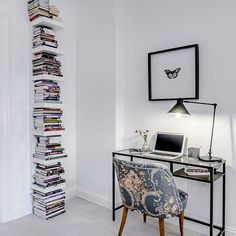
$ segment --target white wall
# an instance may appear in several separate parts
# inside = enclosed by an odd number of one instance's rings
[[[5,202],[7,202],[8,196],[7,197],[8,184],[6,180],[8,175],[8,158],[9,146],[8,148],[9,140],[9,132],[8,128],[9,112],[9,101],[8,97],[9,91],[9,78],[10,74],[9,59],[9,47],[10,49],[9,40],[9,17],[5,15],[0,15],[0,33],[2,36],[0,39],[0,52],[1,50],[0,59],[0,122],[1,126],[0,131],[0,147],[1,145],[0,152],[0,187],[1,191],[0,192],[0,222],[3,222],[7,218],[6,213],[7,211]]]
[[[62,65],[62,73],[63,73],[65,82],[62,85],[62,95],[64,116],[63,117],[63,125],[65,126],[66,132],[63,138],[63,144],[68,155],[68,159],[62,162],[65,168],[66,174],[66,178],[67,182],[66,184],[67,188],[66,190],[68,199],[76,195],[76,125],[77,127],[76,118],[76,94],[77,66],[76,62],[77,58],[77,36],[76,32],[77,22],[77,17],[76,0],[70,0],[70,4],[65,0],[50,0],[50,4],[54,4],[59,8],[61,16],[65,25],[65,29],[58,31],[57,36],[60,45],[65,54],[64,56],[60,58]]]
[[[220,105],[217,114],[215,138],[213,150],[215,155],[223,156],[227,161],[227,227],[235,232],[236,227],[234,217],[236,207],[234,203],[236,170],[235,158],[236,146],[234,137],[236,121],[234,103],[234,54],[236,34],[232,26],[236,19],[234,1],[230,0],[226,3],[218,0],[200,1],[181,0],[177,2],[154,0],[122,0],[116,1],[116,13],[114,0],[81,0],[77,1],[53,0],[60,9],[63,19],[66,24],[66,29],[59,33],[58,37],[66,54],[62,61],[66,81],[64,87],[65,114],[64,118],[67,134],[64,139],[69,158],[65,163],[67,173],[69,197],[74,195],[77,169],[77,181],[78,195],[103,205],[109,208],[111,199],[111,153],[115,148],[126,147],[138,143],[133,131],[138,128],[163,131],[184,132],[189,136],[189,145],[202,146],[202,154],[206,153],[208,147],[211,117],[211,109],[188,105],[193,114],[192,118],[177,120],[165,114],[172,105],[172,102],[147,102],[147,52],[187,44],[200,43],[200,97],[202,101],[216,102]],[[10,124],[10,145],[8,177],[5,181],[8,187],[7,216],[8,220],[22,216],[31,212],[30,182],[30,156],[29,152],[30,134],[30,107],[29,90],[30,68],[30,39],[26,5],[26,1],[13,0],[11,1],[2,1],[0,13],[10,16],[10,94],[9,98]],[[207,208],[209,204],[206,200],[208,193],[207,185],[190,182],[178,181],[179,186],[190,193],[188,213],[207,220]],[[217,211],[216,221],[220,222],[220,212]],[[220,181],[216,187],[216,193],[220,192]],[[217,198],[216,207],[221,199]]]
[[[117,80],[117,138],[118,148],[137,145],[137,138],[134,134],[135,129],[149,129],[154,132],[158,131],[185,132],[189,138],[189,146],[202,146],[202,154],[206,154],[209,143],[212,108],[191,105],[187,105],[193,115],[189,118],[177,119],[165,113],[173,106],[174,102],[149,102],[147,88],[147,52],[196,43],[200,44],[200,100],[202,101],[218,103],[218,107],[213,148],[213,154],[223,157],[227,162],[227,188],[226,211],[226,221],[228,233],[236,233],[236,223],[235,218],[236,206],[234,202],[236,191],[236,172],[235,151],[236,145],[235,140],[236,110],[234,103],[236,98],[235,91],[236,84],[233,71],[235,67],[236,33],[231,24],[236,21],[235,8],[235,1],[231,0],[225,1],[206,1],[202,0],[196,1],[182,0],[178,1],[144,0],[118,0],[116,5],[117,47],[116,62],[117,68],[116,72]],[[190,195],[187,213],[205,220],[209,219],[208,212],[209,205],[208,198],[209,194],[207,185],[188,181],[178,180],[179,186],[187,191]],[[216,222],[220,222],[221,211],[216,210],[220,203],[220,197],[217,197],[215,202]],[[217,181],[215,191],[216,195],[221,193],[221,182]],[[203,228],[195,226],[196,230],[205,232]]]
[[[10,84],[9,105],[9,140],[8,164],[9,165],[3,168],[8,168],[8,176],[4,181],[7,185],[7,200],[5,203],[5,208],[7,211],[3,217],[4,220],[10,220],[19,217],[28,213],[31,211],[30,202],[31,202],[30,193],[30,167],[29,144],[29,83],[29,28],[27,20],[25,1],[4,1],[1,5],[1,14],[9,15],[10,25],[10,38],[9,42],[10,48],[10,78],[6,78]]]
[[[111,186],[111,153],[115,148],[115,0],[103,0],[99,1],[93,0],[79,0],[77,5],[78,13],[78,26],[77,30],[78,38],[77,84],[77,132],[78,136],[77,143],[77,168],[78,196],[82,197],[110,208]]]
[[[7,200],[5,203],[5,208],[7,211],[3,217],[5,221],[14,219],[30,213],[32,210],[30,191],[31,176],[30,169],[30,131],[32,127],[30,124],[30,104],[31,106],[29,86],[31,66],[30,58],[31,58],[30,50],[31,44],[30,33],[30,29],[27,11],[27,1],[23,0],[2,1],[1,4],[0,15],[4,14],[9,16],[10,24],[10,55],[10,79],[9,109],[9,152],[8,159],[7,178],[3,180],[7,186]],[[75,184],[76,180],[75,173],[75,164],[76,160],[75,147],[75,90],[70,87],[74,88],[76,76],[76,67],[75,62],[76,58],[76,37],[75,33],[76,23],[76,14],[75,1],[70,1],[69,5],[66,0],[58,0],[54,2],[61,8],[63,20],[67,25],[64,35],[62,32],[59,36],[66,54],[63,60],[63,71],[65,75],[64,95],[65,99],[65,125],[69,133],[65,137],[65,145],[70,158],[65,163],[67,174],[69,196],[73,196],[75,192]]]

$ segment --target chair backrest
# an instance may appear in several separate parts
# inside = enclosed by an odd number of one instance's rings
[[[179,215],[182,210],[182,207],[178,190],[175,184],[172,174],[169,169],[165,166],[161,164],[147,164],[125,161],[113,158],[113,162],[115,166],[116,171],[123,204],[128,208],[132,210],[137,210],[148,215],[159,218],[167,218],[167,217]]]

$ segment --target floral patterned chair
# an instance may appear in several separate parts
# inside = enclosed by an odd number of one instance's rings
[[[149,216],[159,218],[159,227],[161,236],[165,236],[164,223],[164,219],[170,217],[179,216],[179,224],[181,236],[183,236],[183,232],[184,210],[187,203],[188,195],[184,192],[176,187],[172,174],[168,168],[161,164],[147,164],[124,161],[113,158],[113,162],[115,166],[122,200],[124,206],[122,218],[118,236],[121,236],[127,219],[128,210],[136,210],[143,214],[144,223],[146,220],[146,216]]]

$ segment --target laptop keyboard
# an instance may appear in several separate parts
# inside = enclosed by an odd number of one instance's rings
[[[157,152],[152,152],[149,154],[151,154],[159,156],[171,157],[175,157],[178,155],[174,154],[169,154]]]

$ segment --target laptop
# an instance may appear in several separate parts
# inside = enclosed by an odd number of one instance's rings
[[[186,141],[186,137],[184,134],[166,133],[162,133],[158,132],[156,136],[156,139],[154,143],[154,147],[152,151],[146,154],[148,156],[166,159],[176,159],[182,156],[183,156],[184,152],[185,143]]]

